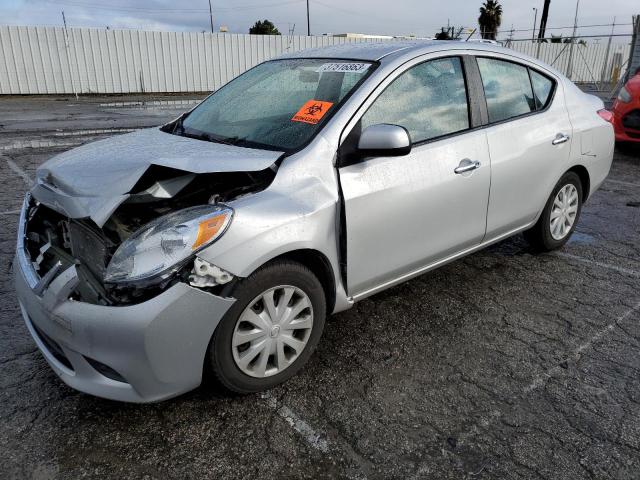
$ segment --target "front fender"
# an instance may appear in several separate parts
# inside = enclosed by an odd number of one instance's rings
[[[271,189],[228,203],[235,210],[233,222],[220,240],[198,253],[199,257],[237,276],[245,277],[270,260],[285,253],[300,249],[311,249],[319,251],[329,259],[334,272],[338,272],[336,225],[337,197],[314,177],[308,177],[298,183],[292,193]]]

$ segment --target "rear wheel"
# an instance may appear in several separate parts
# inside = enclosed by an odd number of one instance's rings
[[[237,285],[232,294],[237,300],[218,326],[209,346],[208,359],[216,377],[223,386],[236,393],[250,393],[268,389],[287,380],[301,369],[307,361],[318,343],[323,330],[326,312],[325,297],[322,285],[309,269],[298,263],[286,261],[277,261],[263,267]]]
[[[525,237],[534,248],[544,251],[551,251],[559,248],[566,243],[575,229],[581,212],[583,195],[581,182],[579,176],[573,172],[566,172],[553,190],[537,223],[530,229],[524,232]]]

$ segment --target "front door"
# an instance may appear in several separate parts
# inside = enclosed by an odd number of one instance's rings
[[[421,63],[404,71],[379,95],[354,129],[360,131],[371,125],[384,123],[401,125],[409,131],[412,141],[411,154],[398,157],[365,158],[338,170],[344,199],[346,227],[347,282],[349,295],[356,296],[416,271],[429,264],[481,243],[485,233],[490,181],[490,163],[484,130],[471,130],[469,109],[462,63],[460,57],[447,57]]]

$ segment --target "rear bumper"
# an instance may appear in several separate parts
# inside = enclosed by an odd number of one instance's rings
[[[94,305],[69,299],[69,294],[78,280],[74,266],[62,272],[42,291],[32,283],[39,280],[22,248],[22,239],[19,235],[14,272],[15,286],[21,310],[28,329],[48,363],[61,379],[72,388],[97,396],[126,402],[153,402],[176,396],[197,387],[201,382],[204,361],[210,338],[219,322],[235,300],[216,296],[179,282],[156,297],[141,304],[119,307]]]

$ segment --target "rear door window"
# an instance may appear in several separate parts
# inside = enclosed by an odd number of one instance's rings
[[[534,97],[527,67],[507,61],[491,58],[476,58],[482,79],[487,105],[490,124],[527,114],[536,110],[536,104]]]

